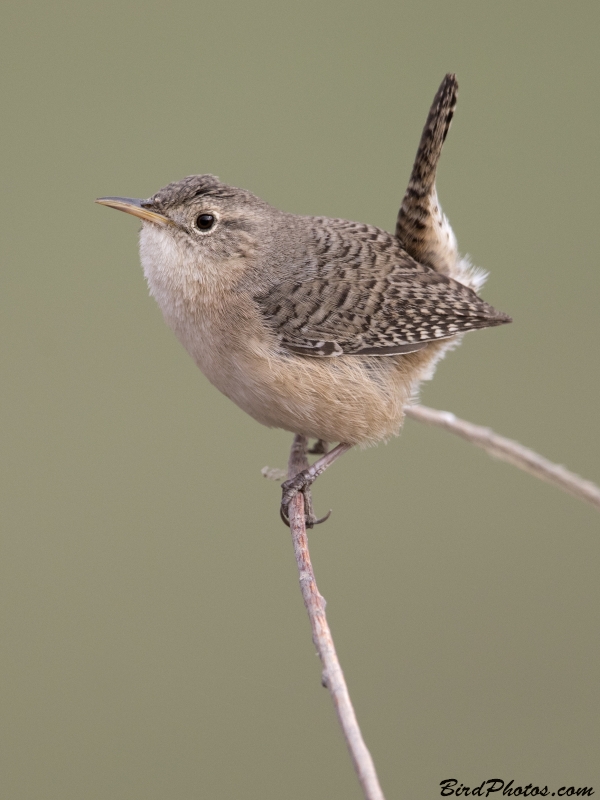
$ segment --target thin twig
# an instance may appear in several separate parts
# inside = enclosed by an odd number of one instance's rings
[[[318,591],[309,553],[305,522],[305,506],[303,492],[298,492],[289,503],[288,511],[293,544],[298,568],[300,585],[304,601],[310,620],[314,642],[323,667],[323,683],[329,690],[360,783],[366,800],[384,800],[372,759],[361,734],[325,614],[325,601]],[[289,479],[308,467],[306,437],[296,435],[291,450],[288,468]]]
[[[506,461],[538,478],[558,487],[580,499],[584,500],[600,510],[600,487],[590,481],[584,479],[560,465],[555,464],[517,442],[494,433],[491,429],[471,423],[456,417],[453,413],[433,409],[419,405],[406,407],[406,414],[412,418],[425,423],[443,428],[486,450],[493,457]]]
[[[303,492],[297,492],[289,503],[288,512],[301,589],[313,633],[313,640],[323,666],[323,683],[329,689],[348,748],[366,800],[384,800],[372,759],[363,739],[350,698],[325,614],[325,601],[318,591],[308,549],[305,519],[305,502]],[[407,416],[424,423],[443,428],[486,450],[491,456],[507,462],[538,478],[556,486],[600,510],[600,487],[541,456],[537,453],[515,441],[496,434],[491,429],[462,420],[450,412],[441,411],[418,405],[405,408]],[[308,467],[306,437],[296,435],[291,450],[288,467],[288,480]],[[275,471],[264,468],[263,475],[273,478]]]

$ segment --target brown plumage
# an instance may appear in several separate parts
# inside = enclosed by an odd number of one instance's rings
[[[143,218],[140,240],[141,257],[150,290],[159,303],[166,320],[212,383],[260,422],[324,440],[356,444],[374,443],[400,431],[404,406],[412,400],[420,381],[431,376],[438,359],[468,331],[510,322],[510,318],[492,308],[475,294],[485,276],[458,255],[454,235],[436,200],[435,171],[456,101],[456,79],[448,74],[437,93],[424,130],[408,188],[399,213],[395,236],[375,227],[339,219],[297,216],[278,211],[247,191],[227,186],[211,175],[192,176],[164,188],[146,201],[107,197],[100,201]]]
[[[414,260],[398,240],[384,231],[366,225],[315,217],[306,232],[306,255],[293,273],[255,297],[268,322],[280,338],[282,345],[296,353],[309,356],[365,355],[386,356],[411,352],[424,348],[428,342],[450,337],[469,330],[501,324],[509,320],[483,301],[468,287]]]

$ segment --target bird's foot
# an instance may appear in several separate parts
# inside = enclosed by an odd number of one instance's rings
[[[326,521],[332,513],[331,510],[323,517],[317,518],[313,512],[312,499],[310,488],[316,477],[308,470],[303,470],[293,478],[282,483],[282,497],[280,509],[280,515],[284,523],[289,527],[290,523],[288,514],[289,504],[299,491],[304,495],[305,523],[307,528],[311,528]]]
[[[307,453],[314,455],[324,455],[328,453],[328,443],[322,439],[318,439],[312,448],[308,449]]]

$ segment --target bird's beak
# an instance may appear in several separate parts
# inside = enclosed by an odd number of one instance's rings
[[[139,199],[122,197],[103,197],[96,200],[97,203],[131,214],[140,218],[145,221],[148,221],[163,226],[170,225],[177,226],[177,223],[171,219],[159,213],[148,208],[143,207],[143,201]]]

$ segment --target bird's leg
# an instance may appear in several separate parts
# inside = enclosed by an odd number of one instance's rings
[[[297,474],[292,478],[284,482],[282,486],[281,517],[285,523],[289,525],[288,512],[289,504],[298,491],[302,491],[305,499],[306,518],[306,525],[310,528],[326,520],[331,512],[321,519],[315,519],[312,509],[312,500],[310,494],[310,486],[334,461],[350,449],[352,445],[344,443],[340,443],[334,448],[319,459],[311,466]]]
[[[308,454],[319,455],[324,455],[328,453],[328,443],[322,439],[318,439],[315,443],[312,448],[308,449]]]

